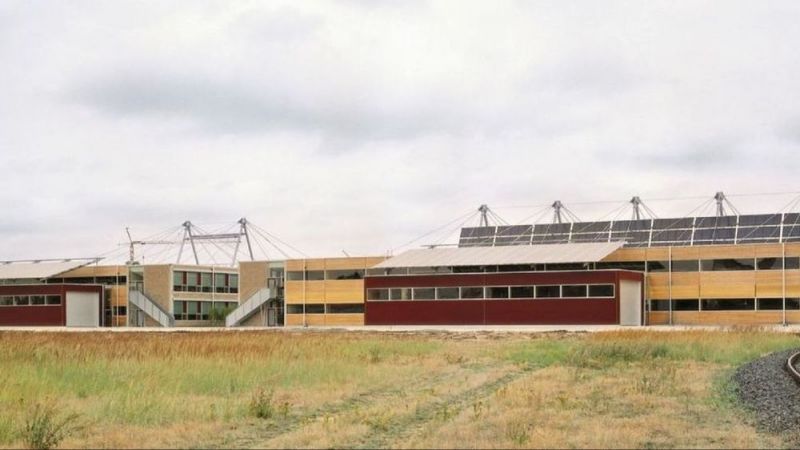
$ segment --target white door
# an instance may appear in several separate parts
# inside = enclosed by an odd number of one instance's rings
[[[69,327],[98,327],[100,314],[100,301],[98,293],[86,292],[66,292],[66,325]]]
[[[641,325],[642,306],[641,287],[641,282],[626,280],[621,280],[620,285],[620,325],[629,325],[636,326]]]

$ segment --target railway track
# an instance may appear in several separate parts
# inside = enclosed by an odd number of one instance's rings
[[[789,373],[794,380],[798,383],[800,383],[800,352],[796,352],[789,356],[786,363],[786,368]]]

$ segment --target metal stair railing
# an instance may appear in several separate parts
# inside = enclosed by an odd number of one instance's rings
[[[240,305],[226,317],[226,327],[232,327],[238,325],[249,317],[255,312],[265,303],[271,299],[271,291],[269,287],[264,287],[248,298],[245,302]]]
[[[143,311],[149,316],[156,321],[163,327],[174,327],[175,323],[174,317],[163,309],[140,290],[134,289],[129,290],[129,301],[135,306]]]

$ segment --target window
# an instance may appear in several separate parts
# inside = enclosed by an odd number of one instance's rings
[[[625,262],[627,261],[621,261],[619,262],[602,262],[596,263],[596,269],[600,270],[607,269],[625,270],[644,271],[645,269],[645,262],[641,261]],[[548,265],[548,270],[550,270],[550,265]]]
[[[673,300],[673,311],[697,311],[699,308],[699,301],[695,299],[683,299],[679,300]]]
[[[444,300],[459,299],[459,288],[455,287],[443,287],[439,288],[436,288],[436,300]]]
[[[29,296],[14,296],[14,305],[17,306],[25,306],[29,305]]]
[[[11,296],[0,296],[0,306],[13,306],[13,297]]]
[[[185,291],[185,272],[179,271],[173,271],[173,290],[178,291]]]
[[[545,285],[540,286],[536,286],[536,298],[556,298],[560,297],[560,286],[555,285],[551,286]]]
[[[320,270],[314,270],[312,271],[306,271],[306,278],[304,278],[308,281],[319,281],[324,280],[324,271]]]
[[[534,286],[511,286],[510,289],[510,298],[528,298],[530,299],[534,298]]]
[[[725,271],[748,270],[754,270],[755,266],[755,262],[754,259],[710,259],[710,260],[701,260],[701,267],[702,271]]]
[[[800,298],[786,298],[786,309],[789,310],[800,310]]]
[[[787,270],[791,270],[800,269],[800,257],[788,257],[786,258],[785,259],[785,269]]]
[[[193,272],[186,272],[186,282],[187,288],[186,290],[190,292],[194,292],[198,291],[199,279],[199,273]]]
[[[228,287],[227,274],[223,273],[216,273],[214,278],[215,284],[215,292],[220,293],[225,293],[228,291]]]
[[[230,274],[228,275],[229,285],[230,289],[229,290],[230,293],[238,293],[238,274]]]
[[[461,293],[460,298],[465,299],[484,299],[484,289],[481,287],[461,287]]]
[[[306,304],[306,314],[324,314],[325,310],[325,305],[323,304]]]
[[[198,306],[198,302],[194,301],[185,302],[187,306],[186,311],[185,320],[197,320],[199,316]]]
[[[544,269],[544,265],[538,265],[541,267],[537,267],[537,265],[528,264],[526,265],[504,265],[498,266],[498,272],[530,272]]]
[[[366,271],[366,275],[369,276],[382,276],[386,275],[386,269],[367,269]]]
[[[186,320],[185,303],[187,302],[181,301],[174,301],[173,306],[173,312],[175,320]]]
[[[783,310],[783,298],[771,298],[769,299],[758,299],[757,301],[759,310]]]
[[[303,306],[301,303],[300,305],[296,304],[290,304],[286,306],[286,310],[287,314],[303,314]]]
[[[431,300],[435,299],[435,288],[413,288],[413,296],[414,300]]]
[[[650,310],[653,311],[669,311],[669,300],[661,300],[651,299],[650,302]]]
[[[412,300],[412,294],[410,288],[395,288],[390,290],[390,300]]]
[[[782,262],[782,258],[758,258],[756,264],[758,270],[782,270],[783,266]]]
[[[603,284],[601,285],[589,285],[589,297],[600,298],[614,297],[614,284]]]
[[[672,260],[672,272],[695,272],[699,271],[699,260]]]
[[[286,275],[288,281],[303,281],[304,279],[304,272],[302,271],[288,271],[287,270]]]
[[[204,272],[200,274],[201,278],[200,283],[202,292],[212,292],[212,275],[213,274]]]
[[[127,315],[127,307],[125,306],[119,306],[112,308],[113,312],[114,315],[123,316]]]
[[[33,305],[44,305],[45,303],[45,296],[41,295],[34,295],[30,296],[30,304]]]
[[[502,299],[509,298],[509,287],[505,286],[500,287],[496,286],[488,287],[486,289],[487,298],[492,299]]]
[[[210,319],[209,315],[212,307],[212,302],[202,301],[204,302],[200,302],[200,315],[199,320],[208,320]]]
[[[332,314],[364,314],[364,304],[330,304],[326,306],[327,313]]]
[[[669,269],[669,261],[647,261],[647,272],[667,272]]]
[[[751,298],[745,298],[743,299],[702,299],[701,304],[702,310],[716,311],[729,310],[755,310],[755,299]]]
[[[59,295],[47,295],[46,297],[45,295],[46,304],[49,305],[60,305],[61,303],[61,296]]]
[[[375,301],[388,300],[390,299],[389,294],[389,289],[367,289],[367,299],[370,301]]]
[[[331,270],[326,273],[326,279],[331,280],[342,280],[363,279],[365,271],[363,270]]]
[[[587,285],[562,285],[562,297],[569,298],[580,298],[587,297]]]
[[[544,268],[548,271],[563,271],[582,270],[586,270],[587,268],[585,263],[560,263],[558,264],[546,264]]]

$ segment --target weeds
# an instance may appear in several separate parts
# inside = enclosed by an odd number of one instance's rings
[[[79,418],[78,414],[69,414],[60,417],[57,411],[57,407],[51,403],[43,404],[37,403],[30,412],[20,433],[22,439],[26,447],[33,449],[51,449],[57,447],[61,441],[76,431],[80,428],[77,422]]]
[[[248,408],[251,416],[261,419],[269,419],[273,417],[275,413],[275,409],[272,402],[274,393],[271,389],[257,388],[252,394]]]

